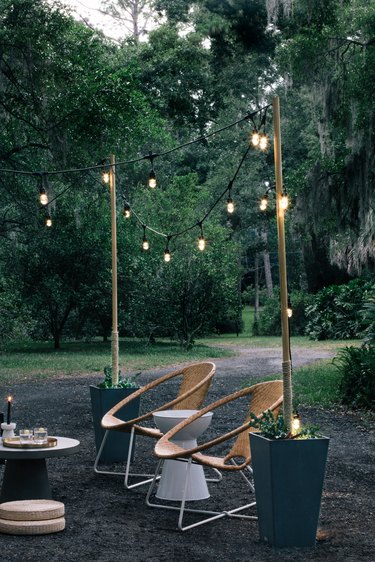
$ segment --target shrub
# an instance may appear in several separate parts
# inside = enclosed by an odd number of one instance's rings
[[[281,322],[279,289],[275,289],[273,295],[267,299],[264,306],[260,312],[259,317],[259,321],[257,324],[257,335],[266,336],[279,336],[281,333]],[[311,295],[300,291],[293,291],[290,296],[290,300],[293,312],[289,325],[290,327],[290,334],[293,336],[304,335],[307,319],[305,310],[311,301]]]
[[[353,346],[347,347],[340,351],[334,362],[338,369],[342,377],[340,385],[340,390],[342,402],[347,405],[358,408],[375,409],[375,347],[370,345],[365,344],[358,348]]]
[[[333,285],[325,288],[315,295],[313,301],[306,309],[308,320],[306,328],[306,335],[311,339],[317,340],[334,339],[344,339],[359,338],[363,336],[365,326],[362,311],[363,304],[368,298],[369,293],[373,290],[374,284],[368,281],[358,278],[345,285]]]

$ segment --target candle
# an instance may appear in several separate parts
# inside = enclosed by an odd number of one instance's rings
[[[8,400],[7,415],[7,424],[10,424],[11,422],[11,415],[10,417],[11,408],[12,396],[8,396]]]

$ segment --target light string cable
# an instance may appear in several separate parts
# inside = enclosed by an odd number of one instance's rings
[[[142,227],[144,231],[148,230],[152,232],[157,235],[161,236],[167,239],[168,243],[174,238],[176,238],[185,234],[196,227],[200,227],[202,236],[202,228],[203,222],[207,219],[218,204],[223,198],[227,192],[230,192],[242,166],[251,148],[251,145],[249,145],[246,150],[242,157],[240,162],[232,178],[226,187],[223,191],[217,198],[205,214],[202,219],[197,221],[193,224],[186,228],[182,230],[168,235],[165,233],[161,232],[150,226],[146,225],[140,217],[134,210],[124,196],[125,203],[128,207],[131,212]]]
[[[155,158],[165,156],[188,146],[202,141],[210,137],[245,121],[251,120],[252,122],[256,115],[267,111],[271,104],[270,104],[247,114],[241,118],[233,122],[211,132],[167,150],[159,153],[152,153],[128,160],[118,161],[112,166],[117,167],[123,165],[138,163],[144,160],[149,160],[150,157]],[[39,177],[43,174],[48,176],[60,174],[66,174],[90,171],[91,170],[99,170],[103,168],[103,163],[99,163],[99,164],[76,168],[56,170],[31,171],[2,168],[0,168],[0,173],[9,173],[21,175],[35,176]]]

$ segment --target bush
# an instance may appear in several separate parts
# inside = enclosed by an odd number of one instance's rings
[[[267,298],[264,306],[260,312],[259,317],[259,321],[256,327],[257,331],[257,335],[264,336],[277,336],[281,335],[281,327],[280,298],[279,289],[275,289],[272,297]],[[290,296],[290,301],[293,313],[289,323],[290,329],[290,335],[295,336],[300,335],[304,335],[307,319],[305,310],[311,301],[311,295],[300,291],[293,291]]]
[[[311,339],[317,340],[334,339],[343,339],[362,338],[365,326],[362,312],[363,304],[368,298],[369,293],[374,289],[374,283],[358,278],[345,285],[333,285],[325,288],[315,295],[313,301],[306,309],[308,320],[306,328],[306,335]]]
[[[340,351],[334,362],[338,369],[342,377],[340,385],[340,390],[342,402],[347,405],[358,408],[375,409],[375,347],[366,344],[361,347],[347,347]]]

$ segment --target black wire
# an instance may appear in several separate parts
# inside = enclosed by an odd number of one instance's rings
[[[247,120],[252,120],[255,115],[267,110],[272,104],[268,104],[268,105],[256,111],[247,114],[238,120],[212,132],[192,140],[160,153],[153,153],[152,156],[154,158],[167,155],[192,144],[199,142],[230,128],[238,124]],[[103,163],[91,166],[71,169],[45,171],[41,172],[5,169],[0,169],[0,173],[11,173],[23,175],[39,175],[42,173],[50,175],[88,171],[103,168]],[[116,167],[126,164],[133,164],[141,161],[150,159],[150,154],[130,160],[126,160],[117,162],[112,166]]]
[[[181,231],[174,233],[169,236],[163,233],[159,232],[152,228],[148,226],[143,222],[135,211],[130,207],[132,212],[136,218],[139,223],[145,228],[161,236],[166,237],[170,240],[173,238],[176,238],[190,231],[198,226],[202,227],[203,223],[208,217],[227,192],[231,189],[236,178],[240,170],[251,147],[250,144],[244,153],[232,179],[229,182],[227,186],[224,190],[215,201],[209,209],[201,220],[197,221],[192,225]]]

